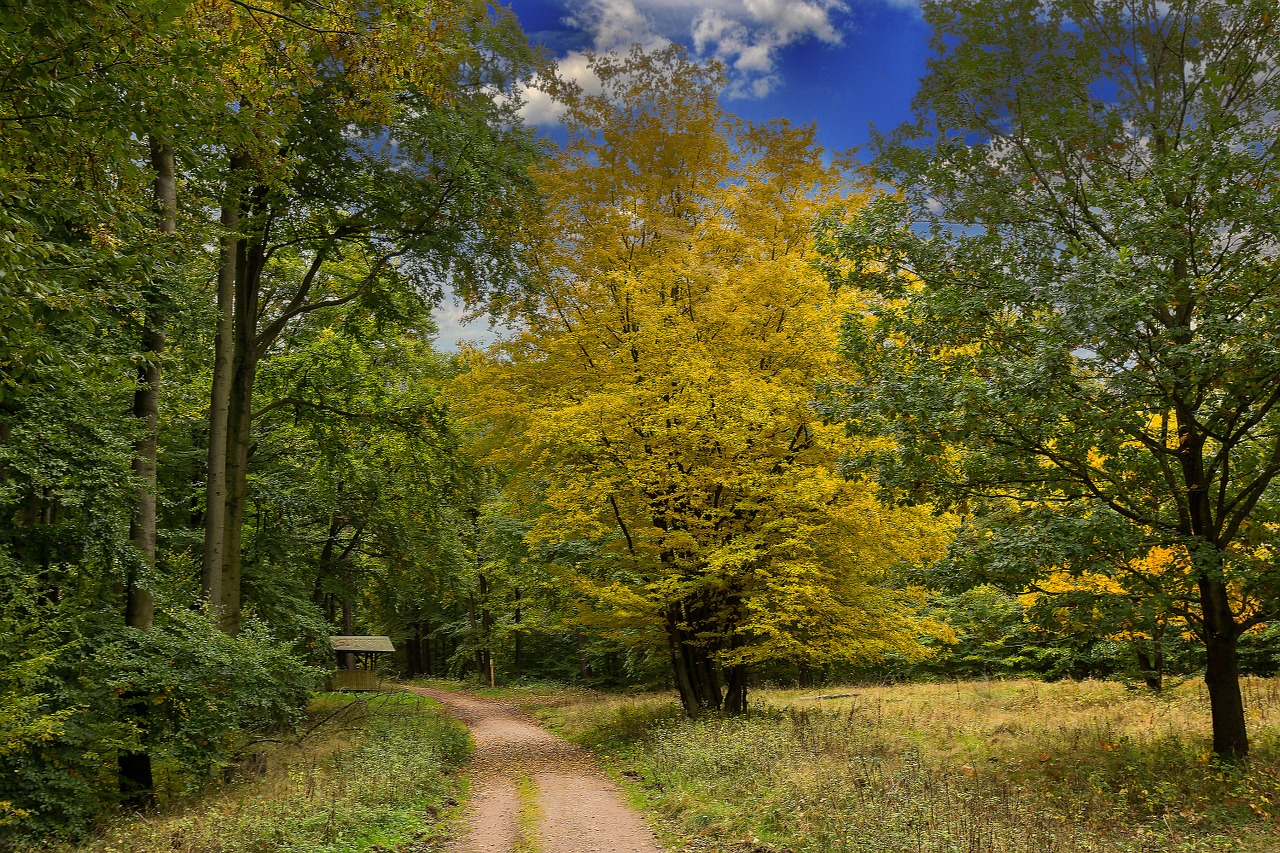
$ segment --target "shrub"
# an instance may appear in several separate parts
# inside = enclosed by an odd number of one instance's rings
[[[118,757],[126,752],[150,752],[166,795],[188,791],[204,783],[246,733],[289,726],[299,720],[318,672],[306,666],[262,626],[249,625],[239,637],[228,637],[205,613],[181,608],[162,608],[151,631],[143,632],[122,626],[118,614],[105,607],[88,608],[82,600],[50,600],[35,593],[39,585],[10,566],[0,566],[8,596],[0,597],[0,633],[7,639],[0,651],[0,849],[52,837],[82,837],[118,803]]]

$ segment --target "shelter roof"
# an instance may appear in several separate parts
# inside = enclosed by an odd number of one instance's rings
[[[394,652],[394,647],[389,637],[385,636],[331,636],[330,640],[335,652],[358,652],[389,653]]]

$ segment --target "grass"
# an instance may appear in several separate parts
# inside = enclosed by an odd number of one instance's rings
[[[519,805],[518,820],[518,835],[513,853],[541,853],[542,849],[537,832],[538,826],[542,819],[542,812],[537,799],[538,790],[536,782],[526,774],[519,774],[515,780]]]
[[[976,853],[1188,853],[1232,851],[1255,853],[1280,850],[1280,680],[1247,679],[1244,687],[1254,754],[1245,766],[1227,769],[1210,760],[1207,702],[1202,685],[1190,681],[1160,697],[1107,682],[990,681],[944,684],[756,691],[754,713],[742,718],[684,719],[668,695],[618,697],[581,691],[509,690],[503,698],[536,711],[567,737],[596,750],[684,843],[695,849],[732,851]]]
[[[439,849],[462,794],[458,770],[472,748],[465,728],[436,710],[436,702],[407,693],[384,693],[361,698],[345,694],[320,694],[309,709],[314,730],[306,738],[268,745],[267,772],[259,778],[237,783],[156,814],[121,819],[88,844],[56,848],[57,853],[255,853],[298,851],[310,853],[378,853],[389,850],[426,851]]]

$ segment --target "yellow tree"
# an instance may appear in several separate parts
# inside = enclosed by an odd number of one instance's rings
[[[813,127],[748,124],[722,112],[717,101],[724,81],[718,68],[696,64],[677,47],[658,53],[592,60],[603,91],[571,99],[566,119],[570,140],[538,175],[547,206],[538,248],[545,280],[523,308],[523,332],[474,364],[461,383],[489,459],[515,471],[513,486],[532,519],[531,542],[594,540],[598,559],[577,567],[574,586],[599,610],[648,625],[665,638],[685,711],[745,709],[748,667],[768,659],[812,663],[874,658],[888,651],[919,655],[909,596],[876,585],[887,565],[934,550],[945,536],[939,524],[922,511],[883,509],[868,485],[841,478],[835,468],[848,443],[840,429],[823,424],[811,404],[815,384],[845,368],[836,354],[836,327],[852,305],[829,290],[811,264],[810,222],[848,186],[844,170],[815,145]]]

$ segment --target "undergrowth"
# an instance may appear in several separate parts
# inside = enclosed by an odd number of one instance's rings
[[[459,769],[472,747],[465,728],[437,711],[431,700],[406,693],[389,693],[361,699],[339,694],[323,694],[310,707],[313,729],[304,739],[270,745],[266,776],[237,783],[162,813],[123,819],[103,831],[94,841],[78,846],[50,847],[50,853],[281,853],[370,853],[393,849],[433,851],[460,796]]]
[[[1280,849],[1280,743],[1273,725],[1280,695],[1269,681],[1250,684],[1252,759],[1237,769],[1214,764],[1206,750],[1207,725],[1194,687],[1161,699],[1104,683],[1014,682],[847,688],[810,696],[797,691],[763,691],[758,709],[746,717],[685,720],[669,697],[572,697],[540,712],[562,733],[608,758],[651,807],[667,818],[686,842],[705,850],[813,853],[1190,853],[1231,851],[1258,853]]]

